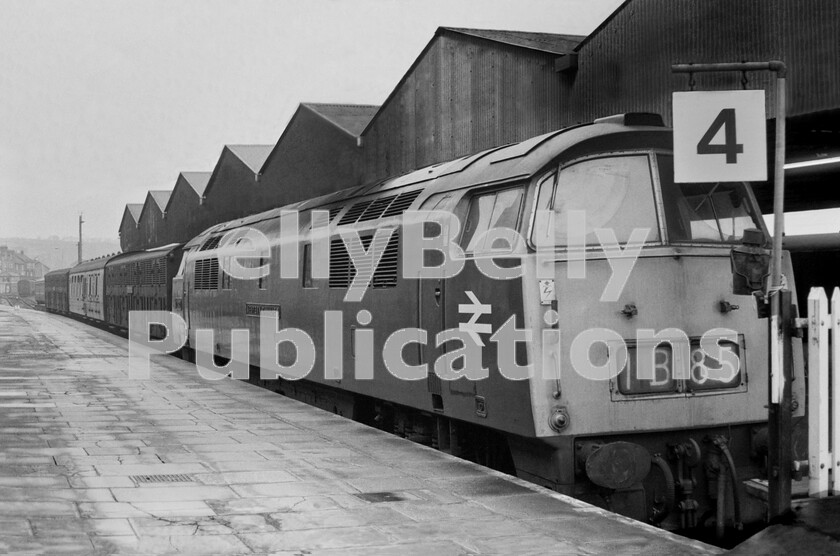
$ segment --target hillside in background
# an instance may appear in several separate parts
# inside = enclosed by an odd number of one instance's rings
[[[0,238],[0,245],[5,245],[14,250],[21,251],[30,258],[39,260],[52,270],[73,266],[77,261],[77,238],[53,236],[47,239],[11,238]],[[83,258],[88,259],[120,251],[119,241],[110,241],[98,238],[84,239],[83,248]]]

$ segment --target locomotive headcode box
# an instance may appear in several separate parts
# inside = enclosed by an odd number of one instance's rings
[[[279,319],[280,315],[280,305],[276,304],[250,303],[246,303],[245,314],[250,317],[255,317],[259,318],[261,313],[265,311],[276,311]]]

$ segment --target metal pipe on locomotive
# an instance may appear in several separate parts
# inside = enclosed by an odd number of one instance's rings
[[[221,374],[249,367],[251,379],[298,399],[502,470],[626,515],[680,530],[716,521],[719,525],[761,520],[764,503],[746,495],[741,480],[763,476],[767,386],[767,326],[755,316],[753,296],[733,294],[730,252],[746,234],[760,256],[768,236],[748,184],[674,184],[670,133],[654,115],[628,114],[577,126],[416,171],[211,227],[183,246],[183,259],[171,285],[171,311],[184,322],[186,347],[180,352]],[[427,267],[437,266],[445,255],[432,249],[407,254],[404,215],[411,210],[451,212],[463,224],[457,233],[426,223],[424,236],[446,235],[459,249],[460,273],[418,280],[404,275],[406,256],[419,257]],[[271,244],[266,256],[251,263],[273,270],[255,280],[239,280],[219,267],[246,229],[258,230]],[[308,373],[305,380],[262,379],[256,367],[287,368],[297,362],[300,350],[289,340],[261,346],[260,339],[294,327],[310,339],[314,367],[324,372]],[[426,333],[396,350],[403,365],[425,371],[419,380],[402,381],[377,356],[397,331],[409,328]],[[344,301],[363,259],[376,251],[367,286],[359,301]],[[622,256],[638,228],[648,228],[628,273]],[[512,324],[530,340],[502,343],[496,335]],[[508,380],[502,366],[529,367],[535,372],[525,380]],[[795,397],[804,402],[801,349],[797,347]],[[585,231],[574,241],[568,235],[578,210],[586,214]],[[327,211],[327,242],[319,242],[316,211]],[[739,364],[726,380],[708,380],[732,358]],[[501,227],[516,231],[518,239],[498,243],[490,231]],[[506,279],[489,279],[482,268],[514,269]],[[709,338],[718,351],[709,351],[704,335],[722,328],[736,334]],[[294,265],[294,278],[284,278],[278,270],[282,258]],[[625,278],[615,296],[604,293],[616,274]],[[548,256],[538,248],[549,232],[556,247]],[[581,365],[605,371],[600,381],[580,371]],[[477,365],[488,373],[476,381],[463,375]],[[542,211],[553,212],[553,230],[536,216]],[[319,276],[320,254],[328,260],[329,272]],[[268,313],[275,331],[260,329]],[[644,381],[638,361],[650,364]],[[104,318],[112,305],[105,292]],[[376,235],[388,232],[375,250]]]

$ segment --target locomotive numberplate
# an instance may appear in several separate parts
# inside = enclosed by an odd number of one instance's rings
[[[246,316],[258,318],[263,311],[276,311],[278,314],[278,319],[280,316],[280,305],[276,304],[250,303],[246,303],[246,307],[245,312]]]

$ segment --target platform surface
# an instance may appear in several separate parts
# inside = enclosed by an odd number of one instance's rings
[[[480,554],[716,554],[719,550],[619,516],[331,414],[243,382],[203,380],[192,365],[170,356],[154,360],[150,381],[127,378],[127,340],[69,319],[30,310],[5,307],[0,308],[0,554],[279,554],[283,555]]]
[[[736,547],[729,553],[734,556],[774,556],[780,554],[806,554],[810,556],[840,554],[840,498],[835,497],[793,500],[790,515],[777,524],[773,524]]]

